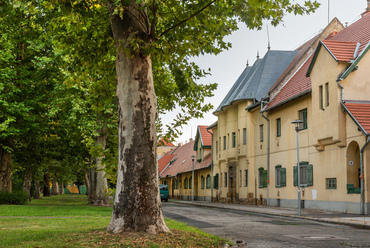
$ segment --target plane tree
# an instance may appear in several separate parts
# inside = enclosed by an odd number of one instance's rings
[[[171,125],[175,128],[185,123],[191,117],[201,117],[203,112],[208,110],[212,107],[204,102],[204,98],[212,95],[216,84],[198,85],[197,80],[208,73],[189,60],[193,57],[208,54],[217,54],[231,46],[223,38],[238,29],[238,22],[243,22],[250,28],[261,28],[263,20],[270,20],[273,25],[277,25],[287,12],[298,14],[307,14],[313,12],[318,6],[317,1],[305,1],[302,5],[290,0],[274,0],[270,1],[254,0],[245,1],[239,0],[185,0],[181,1],[175,0],[162,1],[154,0],[56,0],[44,1],[44,6],[52,6],[67,16],[84,14],[88,16],[98,12],[104,14],[106,18],[104,22],[94,22],[96,26],[105,25],[109,20],[115,51],[116,92],[118,112],[118,163],[116,195],[111,221],[107,230],[117,233],[129,231],[156,233],[169,231],[163,220],[158,187],[158,174],[156,150],[157,139],[156,132],[157,106],[160,106],[160,111],[170,110],[179,106],[183,113],[179,114],[177,120]]]

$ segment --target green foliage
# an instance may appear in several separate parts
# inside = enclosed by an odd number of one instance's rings
[[[27,204],[28,200],[28,198],[25,192],[21,191],[14,192],[10,193],[5,191],[1,191],[3,192],[0,192],[0,204],[17,205],[23,205]]]

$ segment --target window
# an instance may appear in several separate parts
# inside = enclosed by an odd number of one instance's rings
[[[326,106],[329,106],[329,83],[327,83],[325,84],[326,92]]]
[[[209,173],[206,178],[206,188],[209,189],[211,188],[211,178]]]
[[[243,128],[243,145],[246,145],[246,128]]]
[[[192,177],[190,177],[189,182],[189,189],[192,189]]]
[[[204,189],[205,185],[205,179],[203,175],[201,177],[201,189]]]
[[[234,131],[232,134],[232,147],[234,148],[236,145],[236,134]]]
[[[221,147],[222,145],[221,141],[221,137],[219,137],[219,151],[221,151]]]
[[[313,185],[313,166],[307,162],[300,162],[300,185],[304,187]],[[298,176],[298,170],[297,166],[294,166],[293,168],[294,182],[294,186],[297,186],[298,184],[297,174]]]
[[[277,165],[276,167],[275,165],[275,182],[276,188],[285,187],[286,185],[286,168],[282,168],[281,165]]]
[[[337,179],[335,178],[326,178],[326,188],[329,189],[336,189],[337,187]]]
[[[243,186],[242,185],[242,172],[240,169],[239,178],[239,187]]]
[[[179,180],[177,179],[175,179],[175,189],[179,189]]]
[[[227,148],[229,148],[230,139],[229,136],[231,135],[227,134]]]
[[[226,150],[226,136],[224,136],[224,150]]]
[[[276,121],[277,133],[277,137],[280,137],[281,135],[281,120],[279,117]]]
[[[302,109],[304,110],[299,111],[299,118],[303,123],[300,124],[300,130],[308,129],[307,128],[307,109]]]
[[[201,162],[202,160],[202,151],[203,150],[199,149],[199,159],[196,161]]]
[[[224,176],[224,187],[227,187],[227,174],[225,171]]]
[[[263,125],[264,124],[260,125],[260,142],[263,142]]]
[[[260,167],[259,170],[259,188],[262,188],[267,187],[267,170],[263,170],[265,169],[262,167]]]
[[[214,177],[214,187],[213,185],[214,189],[219,189],[219,174],[217,173]]]
[[[319,102],[320,100],[319,106],[321,110],[325,109],[323,107],[323,86],[321,86],[323,85],[319,86],[319,99],[320,97]]]
[[[247,187],[248,187],[248,170],[246,170],[244,171],[245,177],[245,182],[244,186]]]
[[[280,187],[281,176],[280,175],[281,166],[277,167],[275,167],[275,177],[276,187]]]
[[[188,189],[188,179],[187,176],[184,180],[184,189]]]
[[[216,141],[216,156],[218,153],[218,141]]]

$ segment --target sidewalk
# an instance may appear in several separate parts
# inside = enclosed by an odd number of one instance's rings
[[[298,210],[296,209],[277,207],[261,206],[234,204],[220,203],[204,201],[194,201],[194,204],[190,201],[180,200],[175,199],[171,199],[168,201],[184,204],[206,207],[222,209],[227,209],[234,210],[257,213],[271,215],[280,216],[310,220],[331,223],[353,226],[359,228],[366,229],[370,229],[370,216],[368,215],[349,214],[343,213],[326,212],[322,211],[316,211],[304,209],[301,210],[301,216],[298,216]]]

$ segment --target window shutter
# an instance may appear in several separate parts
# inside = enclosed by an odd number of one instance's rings
[[[308,186],[312,186],[313,184],[313,166],[312,164],[308,164],[307,167],[307,184]]]
[[[286,185],[286,168],[281,168],[280,171],[280,185],[281,187],[285,187]]]
[[[263,173],[263,187],[267,187],[267,170],[264,170]]]
[[[293,178],[294,186],[298,186],[298,179],[297,174],[298,176],[298,170],[297,166],[294,166],[293,169]]]

